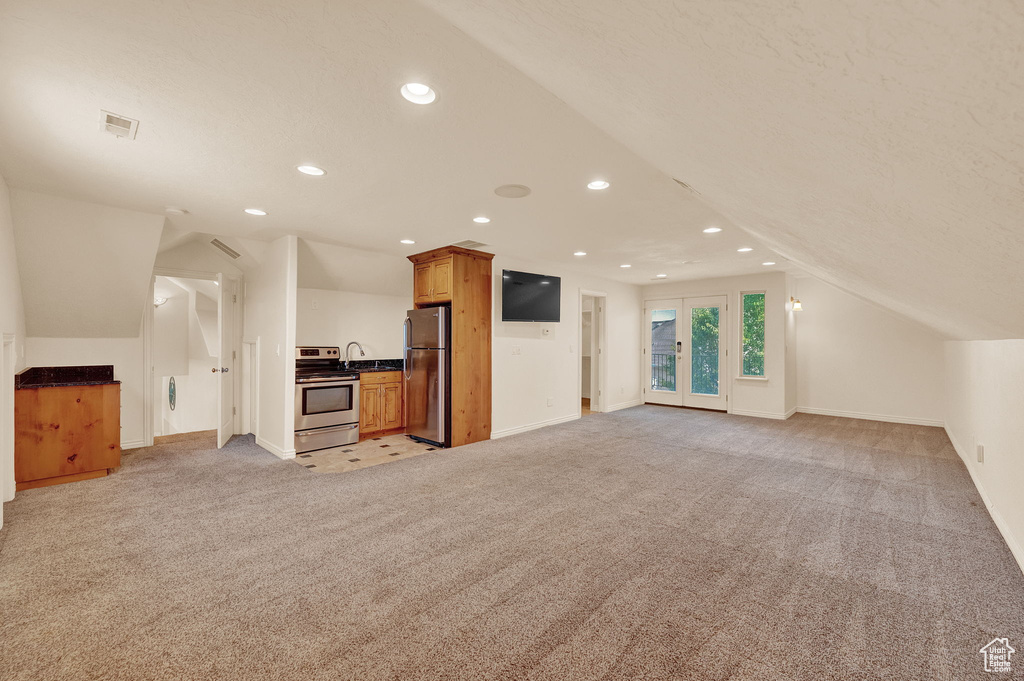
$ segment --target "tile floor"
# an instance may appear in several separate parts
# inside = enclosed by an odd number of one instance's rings
[[[358,444],[327,450],[316,451],[297,455],[294,461],[315,473],[330,473],[351,471],[421,455],[439,448],[415,441],[408,436],[399,434],[364,440]]]

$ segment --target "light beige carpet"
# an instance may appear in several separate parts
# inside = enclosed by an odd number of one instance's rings
[[[799,415],[784,422],[655,407],[641,407],[338,475],[319,475],[257,449],[249,438],[236,438],[222,452],[187,441],[125,455],[120,473],[98,480],[22,492],[5,507],[5,528],[0,534],[0,680],[119,679],[458,679],[945,680],[1019,678],[984,674],[979,649],[998,635],[1024,651],[1024,580],[941,429]]]

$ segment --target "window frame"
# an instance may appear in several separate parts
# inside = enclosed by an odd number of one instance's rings
[[[766,290],[748,290],[738,292],[738,307],[737,342],[738,346],[737,359],[737,380],[752,381],[768,381],[767,361],[769,348],[768,339],[768,296]],[[763,348],[764,362],[764,375],[748,375],[744,373],[744,311],[745,295],[763,295],[765,303],[764,330]]]

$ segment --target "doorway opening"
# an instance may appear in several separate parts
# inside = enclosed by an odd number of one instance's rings
[[[235,337],[237,327],[237,281],[220,275],[158,271],[154,274],[152,316],[147,320],[148,334],[147,345],[150,368],[148,395],[149,443],[156,437],[160,442],[207,437],[216,438],[217,448],[222,447],[236,430],[235,383]]]
[[[644,347],[646,383],[644,387],[645,403],[700,408],[727,411],[727,308],[727,296],[709,296],[696,298],[645,301]]]
[[[580,356],[579,386],[580,392],[580,417],[603,411],[604,394],[603,385],[603,347],[605,335],[605,317],[606,295],[599,293],[581,291],[580,302],[579,338]]]
[[[5,333],[2,336],[2,354],[0,354],[0,468],[0,503],[13,500],[15,493],[14,460],[14,394],[15,352],[15,334]],[[0,527],[3,523],[2,505],[0,505]]]

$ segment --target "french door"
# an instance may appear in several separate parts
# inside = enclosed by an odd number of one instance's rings
[[[709,297],[645,301],[645,402],[659,404],[726,410],[726,297]]]

